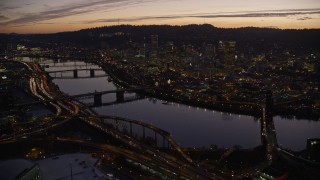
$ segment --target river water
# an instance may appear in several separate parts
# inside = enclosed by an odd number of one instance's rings
[[[177,103],[167,102],[158,99],[147,97],[147,98],[127,103],[93,108],[99,115],[114,115],[142,121],[152,124],[171,133],[176,142],[184,147],[209,147],[214,144],[220,147],[228,147],[239,146],[243,148],[252,148],[261,145],[260,128],[260,122],[255,118],[250,116],[226,113],[189,106]],[[282,147],[298,151],[306,148],[306,142],[308,138],[320,138],[320,121],[289,119],[278,117],[273,117],[274,121],[278,142]],[[113,83],[108,81],[108,77],[86,78],[80,78],[90,76],[90,71],[78,71],[78,79],[54,79],[53,82],[59,86],[60,90],[67,94],[72,95],[97,91],[112,90],[117,88]],[[76,68],[100,68],[96,65],[90,66],[81,61],[69,61],[59,62],[48,59],[42,62],[50,65],[45,71],[50,71],[63,70]],[[116,100],[115,94],[102,95],[103,102],[112,102]],[[73,78],[73,72],[63,72],[63,77]],[[105,74],[103,71],[96,71],[94,75],[100,75]],[[49,75],[59,77],[62,75],[53,73]],[[88,99],[83,102],[93,102],[93,99]],[[134,94],[125,94],[125,96],[134,96]]]

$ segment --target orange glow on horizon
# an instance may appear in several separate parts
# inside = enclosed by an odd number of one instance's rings
[[[232,19],[234,20],[226,19],[216,19],[212,20],[204,20],[203,22],[199,22],[195,20],[179,20],[167,22],[160,22],[162,21],[156,23],[151,21],[149,22],[127,22],[129,23],[124,22],[119,24],[117,23],[109,23],[83,24],[54,24],[27,25],[22,28],[18,26],[16,27],[10,27],[0,28],[0,33],[11,33],[13,32],[23,34],[34,34],[41,33],[39,34],[73,31],[77,31],[83,29],[93,28],[98,27],[120,25],[178,25],[201,24],[210,24],[216,27],[221,28],[230,28],[253,27],[267,28],[290,29],[320,29],[316,24],[320,24],[320,19],[312,20],[308,23],[302,22],[288,22],[284,23],[283,20],[271,19],[273,20],[261,20],[253,21],[241,19]],[[269,21],[273,21],[273,26],[270,26]]]
[[[262,3],[255,0],[247,0],[243,1],[231,0],[218,1],[214,0],[203,0],[200,2],[192,0],[179,0],[175,1],[163,0],[145,0],[133,1],[129,0],[113,1],[90,0],[92,1],[80,0],[56,1],[44,0],[40,2],[36,2],[32,0],[26,0],[22,3],[18,0],[4,0],[0,7],[0,33],[52,33],[68,31],[76,31],[81,29],[122,24],[137,25],[151,25],[155,24],[162,25],[166,24],[171,25],[206,24],[211,24],[216,27],[227,28],[252,27],[271,27],[283,29],[320,29],[320,1],[316,0],[283,0],[280,2],[277,0],[272,0]]]

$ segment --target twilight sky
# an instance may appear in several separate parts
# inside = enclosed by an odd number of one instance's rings
[[[125,24],[139,25],[152,24],[169,24],[174,25],[197,24],[208,23],[218,27],[245,27],[249,26],[262,27],[293,28],[293,29],[312,28],[320,28],[320,0],[0,0],[0,33],[46,33],[77,30],[85,28],[110,25]]]

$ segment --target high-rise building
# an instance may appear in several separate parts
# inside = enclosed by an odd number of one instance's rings
[[[17,45],[13,43],[8,43],[7,45],[7,49],[6,47],[7,51],[9,51],[17,50]]]
[[[213,59],[214,55],[215,51],[214,53],[215,49],[214,46],[211,44],[207,44],[205,47],[204,56],[209,59]]]
[[[320,162],[320,139],[308,139],[307,142],[307,158],[314,161]]]
[[[317,63],[316,72],[317,76],[315,77],[317,77],[318,89],[319,93],[320,91],[320,62]]]
[[[236,59],[236,42],[234,41],[219,41],[218,48],[218,52],[219,56],[223,62],[226,68],[233,66]]]
[[[236,42],[234,41],[225,41],[224,44],[224,61],[227,66],[230,66],[234,65],[235,59],[235,54]]]
[[[174,45],[172,41],[168,41],[170,42],[167,42],[165,47],[166,53],[173,53],[174,49]]]
[[[158,35],[151,35],[150,50],[150,59],[152,60],[156,60],[158,57]]]

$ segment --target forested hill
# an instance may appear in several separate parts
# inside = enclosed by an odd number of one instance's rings
[[[257,28],[253,27],[239,28],[218,28],[208,24],[204,24],[202,25],[189,25],[181,26],[159,25],[154,25],[134,26],[130,25],[110,26],[86,29],[72,32],[65,32],[50,34],[28,35],[20,35],[16,34],[4,35],[5,34],[0,35],[0,39],[2,38],[3,42],[12,40],[13,39],[21,39],[25,38],[31,40],[39,42],[61,42],[74,43],[86,46],[98,46],[102,40],[107,43],[109,47],[117,46],[130,40],[137,42],[149,41],[150,35],[159,35],[159,43],[164,43],[169,41],[173,41],[177,44],[182,43],[198,44],[205,43],[213,43],[222,40],[234,40],[240,45],[244,45],[248,44],[253,45],[262,45],[267,46],[275,43],[292,47],[311,47],[315,48],[320,47],[320,29],[290,30],[285,30],[269,28]]]
[[[86,29],[74,32],[62,33],[55,34],[55,36],[63,38],[61,40],[75,41],[80,40],[85,37],[97,38],[101,38],[100,35],[104,33],[113,33],[122,32],[129,35],[133,41],[139,42],[143,41],[144,37],[148,38],[152,35],[155,34],[159,36],[159,41],[177,41],[175,42],[184,41],[194,43],[201,41],[205,41],[234,40],[240,42],[245,42],[254,43],[258,41],[273,42],[284,43],[293,45],[316,46],[320,47],[320,41],[315,40],[320,38],[320,29],[314,30],[284,30],[268,28],[256,28],[252,27],[231,29],[221,28],[217,28],[208,24],[203,25],[194,25],[178,26],[160,25],[138,26],[123,25],[119,26],[100,27],[98,28]]]

